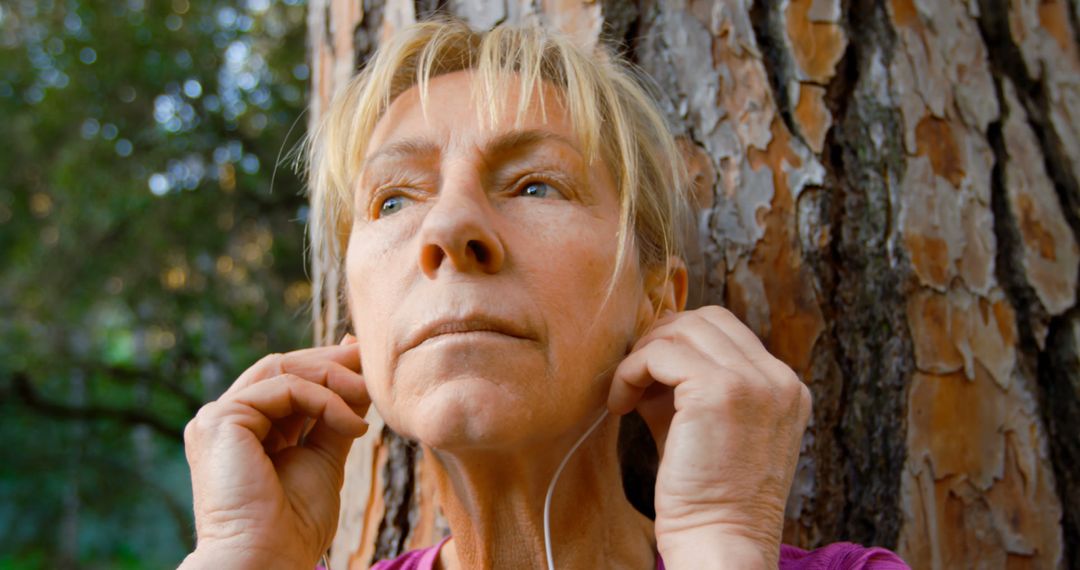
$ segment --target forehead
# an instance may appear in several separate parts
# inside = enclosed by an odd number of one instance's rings
[[[424,101],[419,87],[414,85],[394,99],[373,130],[367,146],[365,159],[373,155],[382,147],[400,140],[419,137],[429,140],[448,150],[481,146],[483,142],[512,130],[545,131],[576,144],[578,140],[560,92],[549,84],[539,81],[531,93],[524,93],[517,76],[505,77],[493,91],[495,100],[489,102],[478,96],[479,90],[476,71],[466,70],[436,76],[430,80]],[[519,106],[526,97],[529,104],[519,114]]]

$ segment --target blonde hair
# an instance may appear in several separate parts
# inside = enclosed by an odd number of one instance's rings
[[[504,24],[485,32],[476,31],[460,20],[446,18],[418,23],[401,30],[377,52],[373,60],[340,91],[307,140],[310,193],[309,231],[313,273],[312,307],[317,344],[333,343],[343,332],[340,314],[343,307],[343,260],[353,217],[353,192],[371,133],[395,97],[416,85],[423,107],[431,77],[456,71],[474,70],[474,93],[489,107],[493,124],[502,103],[500,82],[517,79],[522,95],[516,112],[519,123],[534,93],[544,96],[539,81],[554,87],[569,114],[572,126],[590,163],[598,155],[614,175],[620,203],[619,241],[612,283],[628,261],[628,252],[635,253],[642,267],[668,263],[673,258],[684,258],[683,232],[689,220],[685,187],[686,177],[679,149],[654,101],[632,66],[601,46],[591,52],[558,33],[533,24],[520,26]]]

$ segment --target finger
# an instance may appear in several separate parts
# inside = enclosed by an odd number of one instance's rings
[[[312,449],[323,453],[329,457],[339,461],[342,466],[355,437],[342,435],[320,422],[314,422],[304,439],[304,447]]]
[[[327,494],[325,488],[328,484],[340,488],[344,468],[354,437],[345,436],[316,421],[303,446],[292,446],[283,450],[274,458],[283,484],[294,492],[298,498],[309,505],[337,494]],[[314,457],[319,461],[289,461],[302,455]],[[332,501],[322,506],[336,508],[336,502]]]
[[[352,407],[360,413],[365,413],[370,401],[366,387],[362,376],[350,369],[336,362],[329,360],[298,360],[283,362],[283,374],[291,374],[324,386],[337,393]]]
[[[672,330],[676,331],[688,321],[694,317],[695,311],[690,312],[672,313],[668,313],[663,317],[655,322],[647,332],[637,339],[632,348],[631,352],[638,350],[642,347],[655,340],[662,338],[672,338]]]
[[[286,353],[278,353],[265,356],[250,367],[240,376],[227,393],[237,391],[263,379],[274,377],[288,372],[290,368],[299,368],[310,367],[314,363],[330,361],[338,364],[356,373],[361,371],[359,351],[354,341],[349,343],[331,346],[303,349]]]
[[[700,317],[712,323],[723,331],[751,362],[770,362],[777,359],[769,352],[759,337],[731,311],[719,306],[707,306],[695,311]]]
[[[257,382],[296,370],[314,370],[318,375],[322,375],[319,363],[334,363],[356,374],[360,374],[361,368],[359,351],[354,340],[348,344],[304,349],[285,353],[267,355],[248,368],[224,394],[229,395],[234,394]]]
[[[344,436],[358,437],[366,431],[366,423],[338,394],[323,386],[289,374],[285,374],[252,385],[225,401],[258,411],[257,415],[243,414],[241,424],[253,431],[259,440],[263,440],[269,432],[273,422],[296,414],[312,418]]]
[[[793,401],[797,405],[807,398],[802,393],[810,394],[797,373],[783,361],[771,354],[754,332],[729,311],[720,307],[714,306],[700,309],[700,317],[714,324],[741,352],[759,375],[747,374],[751,369],[737,365],[733,362],[724,364],[730,369],[743,372],[744,379],[767,383],[776,398]]]
[[[339,493],[344,479],[344,469],[353,438],[345,437],[322,425],[316,423],[304,447],[291,447],[284,450],[273,458],[282,484],[293,503],[303,503],[306,511],[313,514],[310,521],[313,525],[324,526],[323,533],[332,537],[340,503]],[[329,546],[324,544],[321,548]]]
[[[706,358],[720,366],[738,370],[757,372],[754,376],[764,375],[765,371],[759,368],[755,364],[734,341],[726,329],[697,312],[683,314],[680,319],[668,323],[654,330],[638,341],[637,346],[643,346],[660,338],[692,346]]]
[[[289,374],[326,387],[341,396],[349,406],[358,414],[362,416],[366,415],[370,400],[363,377],[345,366],[331,360],[283,359],[278,367],[284,370],[280,374]],[[225,393],[227,397],[240,390],[231,390]]]
[[[659,457],[663,457],[667,436],[675,411],[674,403],[675,397],[674,389],[659,383],[653,383],[645,391],[635,408],[645,422],[651,433],[656,444]]]
[[[290,447],[286,440],[285,436],[274,426],[272,424],[266,436],[262,441],[262,445],[266,454],[270,456],[285,448]]]
[[[693,377],[709,373],[703,365],[708,362],[694,347],[668,339],[661,338],[654,340],[631,353],[619,364],[614,374],[608,400],[608,407],[611,412],[618,415],[626,414],[635,407],[647,388],[656,381],[673,388]]]
[[[688,313],[682,312],[668,311],[664,312],[659,318],[650,325],[648,329],[637,338],[627,352],[632,352],[647,343],[651,333],[659,328],[663,327],[687,314]]]
[[[274,430],[280,433],[286,445],[296,445],[302,436],[302,431],[307,423],[312,420],[304,415],[295,414],[286,418],[274,422]]]

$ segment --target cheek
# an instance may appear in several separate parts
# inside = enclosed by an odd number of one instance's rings
[[[377,288],[380,280],[371,278],[375,268],[370,262],[370,254],[366,247],[353,238],[346,253],[345,266],[345,294],[354,329],[354,333],[362,343],[370,337],[374,315],[371,311],[378,306],[370,301],[378,297]]]
[[[550,327],[550,348],[557,368],[567,371],[574,369],[575,375],[610,366],[612,358],[621,358],[635,331],[642,294],[636,280],[637,271],[628,271],[619,276],[614,275],[617,246],[615,223],[590,218],[581,220],[564,220],[558,225],[548,225],[546,230],[538,229],[530,235],[534,247],[518,248],[518,254],[525,257],[520,264],[528,273],[524,279],[538,305],[545,311],[544,319]],[[613,278],[617,280],[609,296],[608,292]]]
[[[540,224],[527,237],[532,247],[518,247],[519,254],[532,258],[520,264],[536,274],[529,276],[528,282],[539,286],[546,296],[555,297],[553,305],[562,305],[578,318],[591,319],[600,308],[613,278],[617,245],[614,236],[616,229],[594,219],[579,215],[576,220],[563,220],[561,224]]]
[[[380,264],[379,260],[388,257],[391,252],[376,241],[354,236],[347,251],[345,267],[347,305],[353,325],[353,332],[358,340],[364,377],[374,403],[379,409],[379,402],[385,400],[389,395],[388,362],[392,340],[389,334],[392,310],[400,300],[394,296],[395,287],[390,275],[382,268],[386,264]]]
[[[345,258],[346,293],[354,323],[358,329],[357,333],[385,333],[388,314],[402,301],[401,277],[409,262],[416,262],[406,257],[409,236],[403,224],[383,224],[376,226],[359,222],[353,228]]]

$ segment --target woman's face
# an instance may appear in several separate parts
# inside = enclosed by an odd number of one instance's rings
[[[616,258],[619,204],[612,176],[601,159],[588,164],[553,88],[544,93],[545,119],[537,96],[517,129],[513,122],[519,99],[516,87],[505,90],[506,108],[493,129],[482,127],[488,109],[474,109],[470,92],[471,70],[438,76],[430,82],[425,119],[415,86],[395,99],[373,132],[355,193],[356,212],[346,256],[349,307],[359,342],[364,376],[374,404],[388,424],[399,433],[436,448],[495,447],[534,443],[571,429],[603,406],[612,372],[650,310],[636,266],[619,276],[610,301],[603,303]]]

